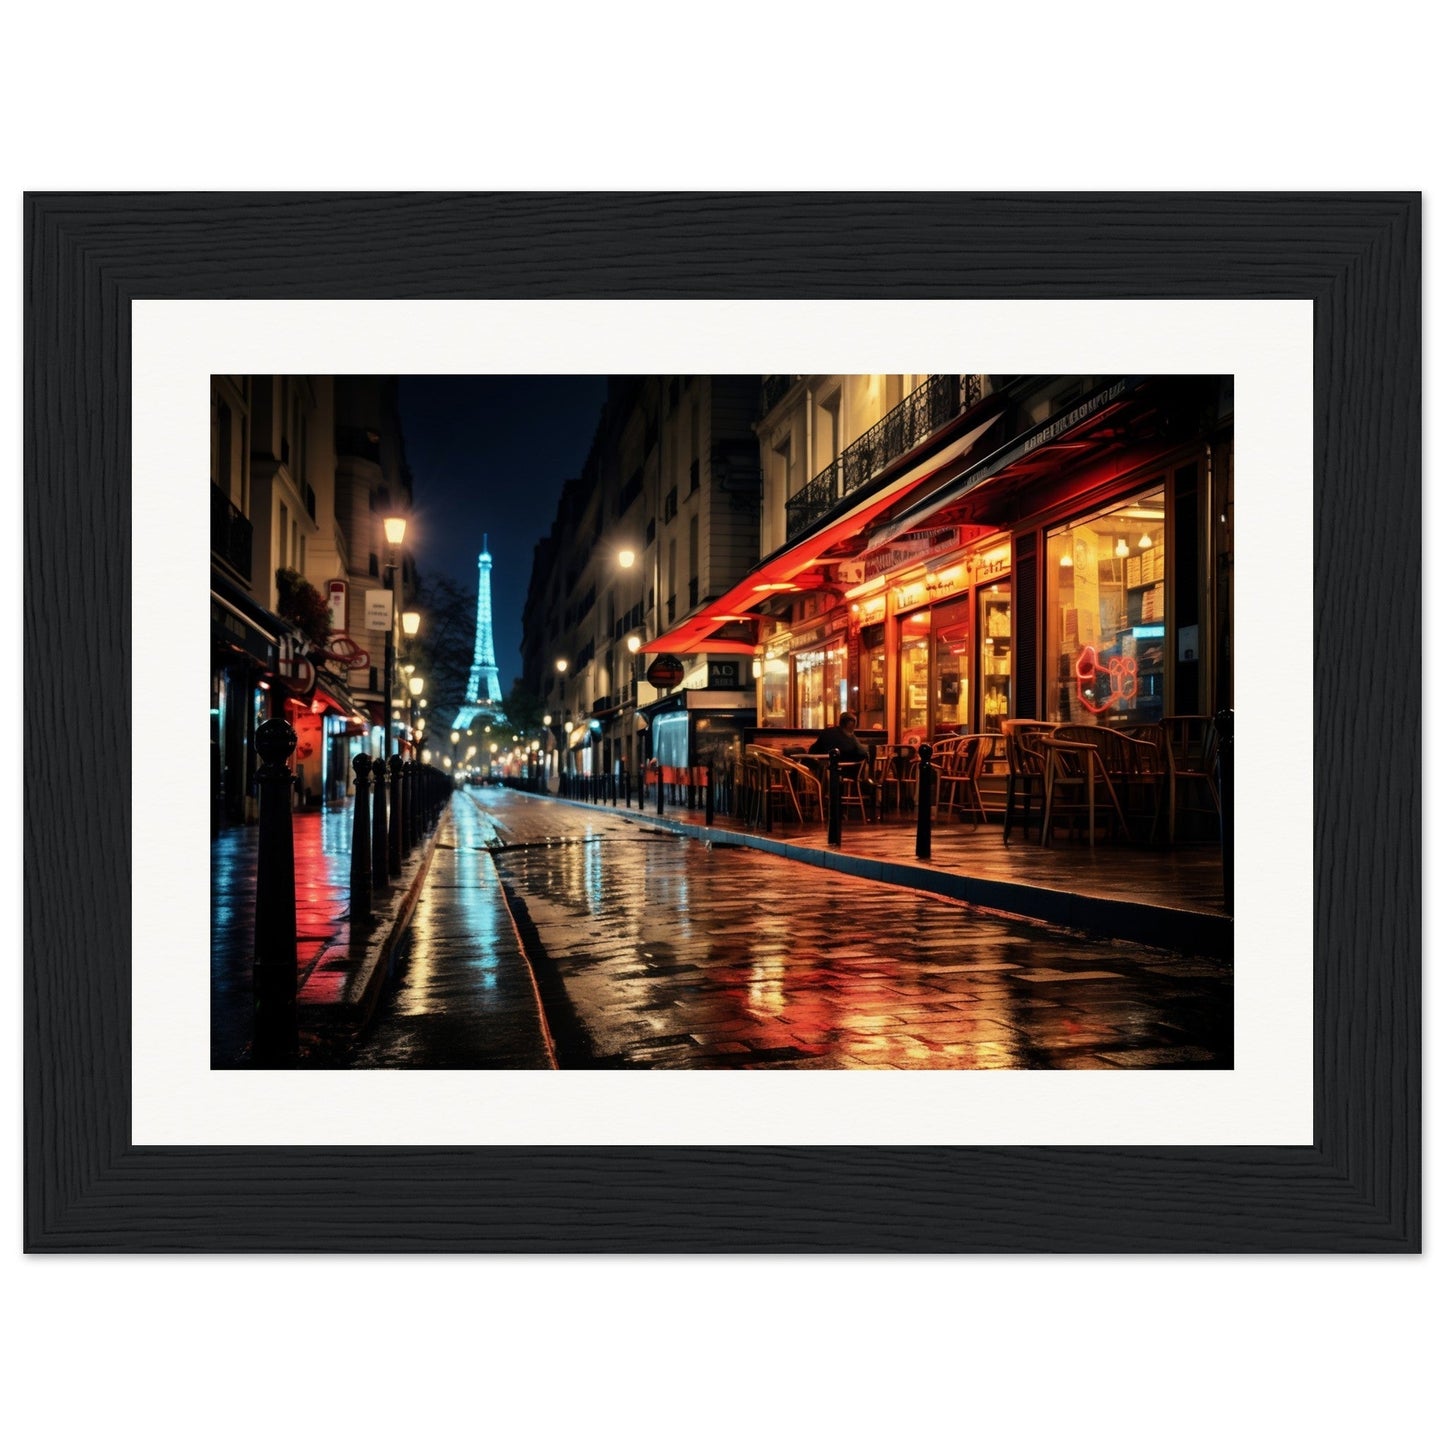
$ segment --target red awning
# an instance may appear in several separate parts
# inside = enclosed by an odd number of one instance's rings
[[[829,553],[858,538],[868,526],[936,478],[939,471],[960,460],[1002,414],[1003,398],[995,394],[974,407],[974,425],[936,454],[861,498],[857,503],[797,541],[773,553],[723,596],[707,603],[673,629],[642,646],[641,652],[688,655],[703,652],[753,654],[754,644],[733,639],[712,639],[712,633],[731,622],[751,620],[752,610],[776,593],[806,591],[821,584]]]

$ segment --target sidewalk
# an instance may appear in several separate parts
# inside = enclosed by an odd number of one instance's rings
[[[376,1004],[408,922],[436,843],[436,832],[421,841],[387,888],[374,892],[372,920],[354,927],[350,918],[350,873],[353,808],[349,802],[292,815],[296,889],[298,1014],[304,1049],[307,1034],[333,1040],[363,1027]],[[245,1067],[252,1036],[252,978],[258,828],[238,825],[224,830],[212,839],[211,1068]]]
[[[1233,957],[1233,922],[1223,906],[1223,868],[1218,848],[1203,843],[1160,848],[1058,842],[1046,848],[1016,832],[1006,848],[998,824],[975,825],[949,820],[934,823],[930,861],[917,860],[915,820],[862,823],[850,817],[844,825],[841,848],[829,848],[822,825],[777,826],[771,834],[747,831],[722,814],[707,828],[703,812],[670,805],[658,816],[654,797],[645,810],[557,799],[548,795],[520,794],[540,804],[538,822],[524,825],[546,834],[545,811],[556,807],[574,808],[687,835],[720,846],[746,846],[861,877],[925,891],[979,906],[1100,936],[1224,959]]]

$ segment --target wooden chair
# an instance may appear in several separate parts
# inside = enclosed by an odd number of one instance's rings
[[[778,751],[754,745],[750,750],[757,760],[760,771],[760,789],[763,800],[763,818],[775,821],[789,813],[800,823],[805,821],[804,804],[814,807],[819,820],[823,815],[823,802],[821,786],[809,769]]]
[[[1175,841],[1179,814],[1184,810],[1181,801],[1192,789],[1197,795],[1202,784],[1217,821],[1222,811],[1215,780],[1215,771],[1218,742],[1213,720],[1207,716],[1177,715],[1163,718],[1161,723],[1167,754],[1168,833],[1170,844]],[[1210,808],[1201,806],[1187,810],[1209,814]]]
[[[1002,723],[1005,752],[1008,769],[1006,791],[1003,841],[1007,845],[1018,806],[1022,803],[1022,826],[1026,839],[1032,802],[1037,797],[1041,827],[1044,803],[1045,756],[1038,744],[1039,739],[1052,733],[1058,725],[1031,719],[1008,719]]]
[[[1132,751],[1133,766],[1125,781],[1124,801],[1131,818],[1141,821],[1147,816],[1151,843],[1158,839],[1166,794],[1167,774],[1167,748],[1163,728],[1157,724],[1129,724],[1115,730],[1128,742]]]
[[[1099,804],[1108,804],[1110,824],[1116,823],[1126,841],[1130,837],[1126,814],[1114,782],[1123,752],[1114,746],[1122,741],[1117,733],[1103,727],[1065,726],[1040,739],[1045,758],[1045,808],[1041,842],[1047,846],[1060,815],[1075,823],[1086,818],[1090,847],[1094,845]],[[1112,759],[1116,772],[1111,774],[1109,763]]]
[[[982,733],[956,736],[951,747],[944,749],[938,780],[938,807],[940,812],[946,809],[975,815],[975,824],[989,821],[978,782],[991,745],[991,739]]]

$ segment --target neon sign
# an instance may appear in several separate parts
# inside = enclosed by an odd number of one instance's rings
[[[1080,704],[1092,714],[1099,715],[1122,703],[1131,703],[1138,694],[1137,658],[1127,655],[1113,657],[1102,670],[1109,681],[1109,694],[1102,703],[1095,701],[1094,690],[1101,671],[1095,646],[1087,645],[1082,648],[1075,661],[1076,694]]]

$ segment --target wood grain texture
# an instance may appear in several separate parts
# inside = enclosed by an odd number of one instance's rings
[[[31,750],[25,799],[25,1246],[32,1251],[400,1250],[627,1251],[1413,1251],[1421,1246],[1421,692],[1410,662],[1421,654],[1421,201],[1415,194],[1159,195],[283,195],[31,195],[25,200],[25,623],[27,716],[88,719],[94,747]],[[140,297],[1293,297],[1313,300],[1316,314],[1314,571],[1316,646],[1351,659],[1355,686],[1342,692],[1328,668],[1316,671],[1316,1133],[1314,1147],[1215,1149],[1026,1148],[156,1149],[129,1145],[130,712],[130,302]]]

